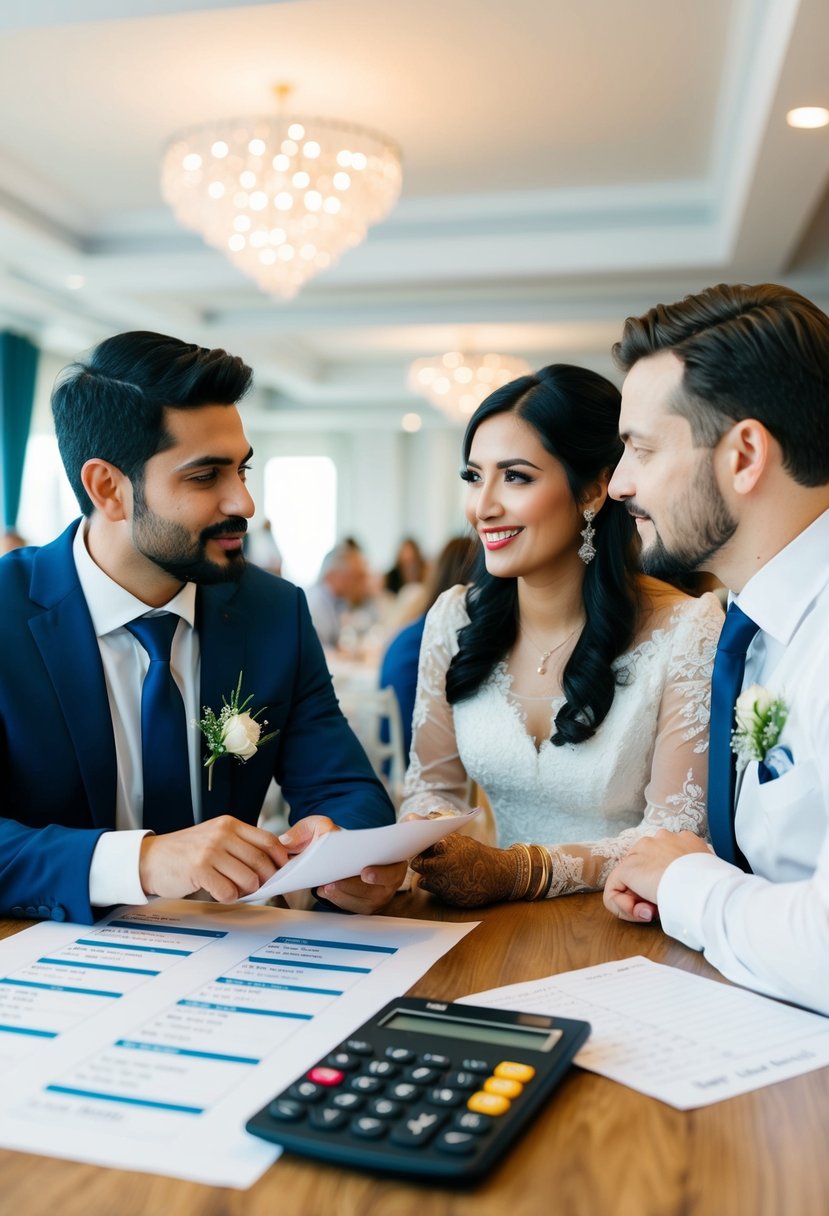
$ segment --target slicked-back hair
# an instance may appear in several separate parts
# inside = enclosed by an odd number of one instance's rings
[[[146,462],[173,442],[164,424],[164,409],[185,409],[211,405],[233,405],[248,391],[253,374],[243,360],[220,349],[211,350],[164,335],[139,330],[112,336],[95,347],[86,359],[73,362],[60,373],[53,390],[51,404],[60,454],[69,480],[84,515],[89,516],[94,508],[81,482],[81,471],[85,462],[96,457],[115,465],[140,491]]]
[[[615,695],[616,677],[612,662],[628,648],[633,637],[639,605],[636,580],[635,524],[623,504],[608,498],[595,520],[595,557],[586,568],[582,591],[586,624],[561,676],[565,702],[557,713],[552,741],[556,746],[590,739],[609,711]],[[487,397],[469,421],[463,441],[463,460],[467,463],[475,433],[486,419],[510,411],[534,429],[542,445],[563,467],[574,501],[578,504],[601,475],[612,470],[623,452],[619,436],[620,392],[609,380],[591,370],[557,363],[507,385]],[[481,552],[466,602],[470,623],[459,631],[459,648],[447,671],[446,692],[450,705],[472,696],[517,641],[519,622],[517,580],[489,575]]]
[[[818,306],[793,290],[774,284],[720,285],[670,305],[658,305],[642,316],[627,318],[621,339],[612,349],[617,362],[626,372],[641,358],[663,351],[672,351],[685,366],[681,387],[671,404],[674,411],[688,420],[695,445],[712,447],[735,422],[751,418],[763,424],[780,445],[785,468],[796,482],[810,487],[829,483],[829,318]]]

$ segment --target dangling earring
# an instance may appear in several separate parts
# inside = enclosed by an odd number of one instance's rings
[[[586,527],[580,533],[584,542],[578,550],[578,555],[587,566],[594,559],[596,552],[596,548],[592,540],[596,534],[591,522],[595,517],[596,511],[592,508],[588,508],[583,511],[583,517],[586,523]]]

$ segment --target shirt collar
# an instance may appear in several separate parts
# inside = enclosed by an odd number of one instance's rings
[[[156,609],[140,600],[107,575],[92,559],[86,546],[85,538],[87,525],[85,519],[77,529],[73,543],[73,556],[79,580],[89,610],[96,636],[100,637],[149,612],[164,611],[178,614],[192,629],[195,619],[196,585],[187,582],[162,609]]]
[[[829,549],[829,510],[824,513],[752,576],[738,596],[732,597],[739,607],[759,625],[760,629],[784,645],[788,644],[804,615],[829,581],[829,565],[826,561],[826,554]]]

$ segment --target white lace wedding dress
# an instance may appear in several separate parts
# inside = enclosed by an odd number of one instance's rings
[[[428,614],[422,642],[414,716],[412,750],[400,814],[465,811],[469,778],[485,791],[493,810],[498,845],[504,848],[517,841],[546,845],[554,862],[550,895],[602,887],[609,871],[638,838],[664,827],[704,834],[710,678],[723,612],[715,596],[674,598],[652,607],[630,650],[616,661],[618,684],[611,709],[595,735],[584,743],[555,746],[546,738],[539,747],[526,729],[521,699],[513,695],[507,665],[501,662],[472,697],[450,707],[445,698],[445,673],[458,648],[457,633],[468,621],[463,586],[444,592]],[[563,698],[551,701],[551,726]]]

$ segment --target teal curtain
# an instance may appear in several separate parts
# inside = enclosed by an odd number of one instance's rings
[[[19,507],[24,462],[31,420],[38,355],[38,348],[26,338],[9,332],[1,332],[0,337],[0,457],[0,486],[2,490],[2,505],[3,525],[7,530],[15,528]]]

